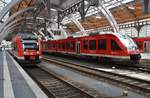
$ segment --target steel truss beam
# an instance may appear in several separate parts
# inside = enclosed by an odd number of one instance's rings
[[[22,1],[23,0],[13,0],[5,6],[0,12],[0,20],[4,19],[3,18],[7,13],[10,9],[18,3]]]
[[[79,12],[82,19],[84,19],[87,12],[90,7],[92,6],[96,7],[99,11],[103,13],[106,18],[113,29],[113,31],[119,33],[119,27],[115,19],[112,14],[103,3],[99,0],[84,0],[80,1],[75,4],[69,8],[66,9],[62,11],[58,11],[58,25],[63,19],[63,18],[67,16],[76,12]],[[77,26],[80,30],[81,31],[84,33],[85,33],[85,29],[83,32],[83,27],[80,22],[80,26],[78,26],[79,25],[75,22],[74,22]],[[88,1],[88,4],[85,10],[85,1]]]
[[[34,7],[30,7],[23,9],[15,13],[6,20],[0,27],[0,32],[2,32],[2,31],[7,24],[13,19],[20,14],[25,13],[23,12],[29,11],[34,9]],[[5,37],[2,37],[3,33],[0,33],[0,40],[1,40]]]

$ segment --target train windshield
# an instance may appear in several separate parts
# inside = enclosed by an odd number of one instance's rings
[[[126,35],[118,34],[119,38],[123,44],[128,48],[126,49],[133,50],[134,50],[138,48],[136,44],[132,39],[130,36]]]
[[[38,46],[36,42],[23,42],[23,47],[25,51],[27,49],[32,50],[38,50]]]

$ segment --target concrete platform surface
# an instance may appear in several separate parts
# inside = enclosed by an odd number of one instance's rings
[[[146,60],[150,60],[150,53],[141,53],[142,58],[140,59]]]
[[[48,98],[44,93],[38,86],[27,74],[20,66],[12,57],[10,54],[5,51],[1,52],[0,53],[0,98]]]

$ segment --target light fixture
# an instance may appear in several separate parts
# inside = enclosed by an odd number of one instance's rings
[[[133,10],[135,10],[135,7],[133,6],[128,6],[128,9]]]
[[[54,11],[58,11],[56,9],[52,8],[49,10]]]
[[[98,14],[94,17],[97,19],[101,19],[102,17],[102,16]]]
[[[84,1],[84,4],[87,5],[88,3],[88,1]]]

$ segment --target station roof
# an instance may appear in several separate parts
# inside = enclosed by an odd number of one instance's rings
[[[117,21],[118,24],[122,24],[128,22],[134,21],[134,22],[145,19],[149,19],[150,18],[150,14],[144,14],[144,5],[143,0],[102,0],[106,7],[110,10]],[[43,18],[50,18],[56,16],[57,16],[57,11],[60,10],[62,11],[63,10],[70,7],[72,5],[81,0],[50,0],[50,17],[47,17],[48,15],[46,6],[42,6],[39,4],[47,0],[23,0],[12,7],[10,11],[10,15],[12,15],[17,12],[25,8],[30,7],[36,7],[38,8],[34,10],[36,11],[27,11],[15,17],[14,20],[24,17],[33,17],[34,15],[35,14],[39,14],[36,16]],[[109,26],[109,24],[107,20],[102,14],[103,13],[99,12],[94,8],[90,8],[90,9],[87,14],[85,19],[83,20],[80,19],[79,17],[80,17],[78,13],[74,13],[76,18],[78,18],[81,23],[86,30],[91,29],[103,27]],[[75,24],[73,23],[66,17],[62,22],[63,25],[67,26],[67,30],[70,32],[75,32],[79,31],[79,30]],[[27,29],[32,29],[32,26],[31,26],[33,22],[29,21],[24,22],[24,20],[22,20],[16,23],[19,24],[15,27],[13,27],[17,29],[20,27],[25,25],[25,24],[30,26],[26,26]],[[32,22],[30,23],[27,22]]]

